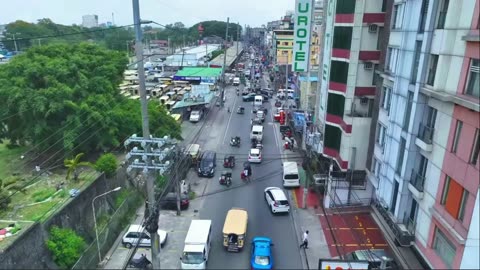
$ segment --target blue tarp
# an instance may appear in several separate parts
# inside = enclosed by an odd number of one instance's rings
[[[294,112],[293,115],[292,119],[293,117],[294,126],[297,131],[302,131],[304,126],[306,125],[306,121],[304,113],[298,112]]]

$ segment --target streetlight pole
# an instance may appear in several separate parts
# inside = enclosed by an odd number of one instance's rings
[[[14,33],[12,34],[14,43],[15,51],[18,52],[18,48],[15,35],[20,33]]]
[[[139,90],[141,107],[142,125],[142,131],[144,140],[150,141],[149,119],[148,114],[148,105],[146,96],[145,75],[145,71],[143,61],[143,46],[142,42],[143,38],[141,26],[142,21],[140,17],[139,0],[132,0],[135,35],[135,47],[139,85]],[[159,237],[156,232],[158,228],[158,211],[156,211],[155,195],[154,190],[154,183],[155,177],[148,169],[144,169],[144,173],[146,177],[146,188],[148,197],[150,218],[149,219],[150,223],[146,227],[151,236],[151,241],[152,265],[154,269],[160,269],[160,248]],[[146,165],[151,165],[151,157],[147,154],[151,153],[151,147],[150,143],[146,143],[145,147],[145,152],[147,155]],[[151,231],[148,230],[149,227]]]
[[[121,189],[121,187],[118,187],[114,189],[106,192],[95,197],[94,198],[92,201],[92,207],[94,222],[95,232],[96,236],[97,248],[98,252],[99,264],[102,260],[102,259],[99,241],[97,224],[96,219],[96,213],[94,203],[97,198],[104,196],[110,193],[115,192]]]
[[[223,88],[221,94],[221,104],[223,108],[224,103],[224,99],[226,84],[225,77],[226,65],[226,61],[228,46],[227,48],[228,36],[229,23],[229,19],[227,16],[227,22],[225,39],[225,43],[224,56],[222,74],[222,78]]]

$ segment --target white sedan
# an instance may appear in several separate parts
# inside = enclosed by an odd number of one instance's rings
[[[267,187],[264,191],[264,193],[265,199],[272,213],[288,213],[290,208],[288,200],[284,192],[281,188],[275,187]]]
[[[262,159],[261,150],[256,148],[251,148],[248,157],[248,161],[251,163],[261,163],[262,161]]]

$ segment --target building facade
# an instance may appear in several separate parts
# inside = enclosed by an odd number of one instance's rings
[[[478,222],[479,164],[478,159],[479,137],[479,87],[480,83],[479,2],[475,0],[452,1],[444,0],[423,0],[401,1],[395,0],[390,21],[390,33],[385,68],[378,71],[382,83],[377,123],[375,123],[373,149],[368,168],[368,180],[375,188],[375,196],[388,212],[387,218],[396,230],[414,237],[411,243],[431,268],[479,268],[479,226]]]
[[[88,28],[98,27],[99,26],[98,21],[98,16],[96,15],[83,15],[82,18],[82,26]]]
[[[317,111],[318,126],[323,127],[323,142],[313,148],[325,158],[333,160],[336,170],[341,171],[352,170],[364,175],[366,167],[368,144],[364,142],[369,140],[375,96],[374,70],[380,59],[380,45],[378,41],[382,34],[381,30],[384,24],[386,6],[383,0],[329,0],[325,11],[326,21],[326,27],[323,47],[323,61],[319,103]],[[367,196],[371,195],[371,191],[365,182],[358,184]]]

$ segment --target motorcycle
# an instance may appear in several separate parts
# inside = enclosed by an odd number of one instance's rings
[[[232,137],[230,141],[230,145],[234,147],[240,147],[240,137],[236,136],[238,137]]]
[[[252,172],[251,167],[249,162],[244,162],[243,167],[245,168],[242,171],[240,176],[241,178],[244,182],[248,182],[250,181],[250,177],[252,174]]]
[[[228,187],[231,185],[232,181],[232,172],[230,171],[223,171],[220,177],[219,178],[219,183],[220,185],[224,185]]]
[[[146,269],[151,263],[148,259],[145,254],[142,254],[140,258],[132,258],[128,264],[129,267],[133,268]]]

